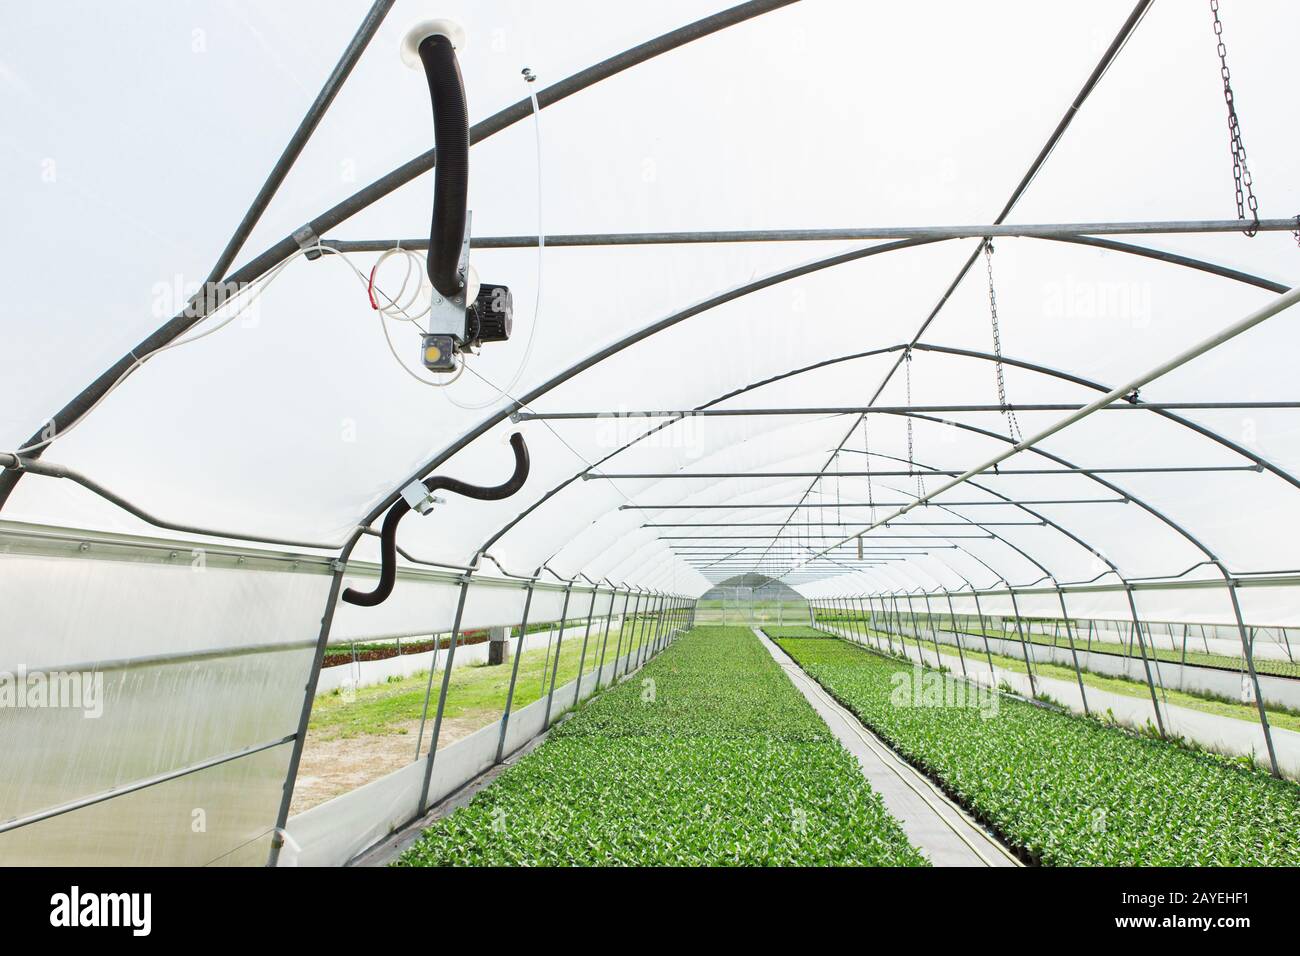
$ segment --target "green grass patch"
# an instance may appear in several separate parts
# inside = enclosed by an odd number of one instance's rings
[[[900,705],[893,696],[896,687],[915,676],[912,667],[841,640],[780,636],[777,642],[809,673],[909,760],[943,782],[950,792],[1031,858],[1053,865],[1300,865],[1300,787],[1212,755],[1191,752],[1170,742],[1142,737],[1086,719],[1003,696],[995,716],[970,707]],[[942,674],[945,686],[955,679]]]
[[[308,728],[321,734],[325,740],[366,735],[405,734],[408,723],[421,717],[430,673],[426,670],[408,677],[354,690],[350,695],[337,690],[316,698]],[[453,669],[443,716],[450,719],[479,715],[493,720],[503,712],[513,666],[512,658],[501,665],[474,664]],[[536,639],[526,641],[512,704],[514,711],[546,695],[554,670],[557,690],[577,676],[583,641],[582,633],[568,635],[562,643],[559,668],[555,667],[554,641],[548,654],[545,641],[535,641],[539,646],[527,649]],[[599,663],[603,633],[593,624],[582,673],[591,673]],[[428,718],[432,721],[442,681],[442,671],[435,673]],[[613,663],[619,634],[617,630],[610,630],[605,664]],[[628,623],[621,653],[627,653],[633,625]]]
[[[698,627],[676,642],[634,677],[592,700],[466,806],[429,828],[397,864],[410,866],[455,865],[925,865],[855,764],[748,628]]]

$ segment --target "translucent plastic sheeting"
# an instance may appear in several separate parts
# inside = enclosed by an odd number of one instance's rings
[[[340,602],[331,629],[331,639],[337,641],[449,632],[453,628],[461,585],[457,576],[423,570],[404,569],[399,575],[392,596],[378,607],[364,608]],[[515,625],[521,622],[525,603],[527,582],[507,580],[481,575],[472,577],[467,593],[461,621],[461,631],[490,627]],[[558,621],[564,608],[564,585],[541,580],[534,586],[529,612],[530,622]],[[578,585],[572,588],[568,612],[570,622],[584,617],[591,598],[591,587]],[[374,577],[349,574],[344,581],[368,591],[374,584]]]
[[[89,533],[33,531],[8,523],[0,529],[0,602],[5,608],[0,667],[76,667],[147,661],[193,660],[239,652],[252,654],[313,645],[316,639],[329,588],[328,564],[290,556],[141,541]]]
[[[970,10],[955,3],[879,6],[793,3],[640,64],[542,110],[542,230],[560,232],[955,224],[992,221],[1073,100],[1133,5],[1124,0],[1065,10],[1026,1]],[[513,341],[489,347],[445,390],[418,383],[395,363],[357,274],[334,255],[289,264],[246,315],[140,368],[82,424],[53,443],[48,459],[79,468],[115,491],[176,522],[343,545],[358,521],[419,468],[512,401],[498,391],[513,380],[536,328],[533,354],[509,392],[519,397],[600,350],[725,291],[872,243],[820,242],[548,248],[543,257],[540,314],[536,249],[477,249],[474,266],[513,290],[517,310]],[[0,451],[18,446],[96,374],[174,312],[209,268],[300,115],[364,14],[366,3],[177,12],[171,4],[151,3],[129,25],[86,13],[17,7],[0,15],[5,35],[24,37],[0,59],[0,95],[12,106],[4,160],[6,208],[16,209],[26,228],[0,237],[0,252],[23,280],[0,306]],[[956,240],[855,257],[696,312],[616,353],[529,402],[536,411],[686,408],[722,405],[988,404],[998,401],[984,262],[941,300],[978,241]],[[1190,411],[1185,414],[1287,472],[986,478],[997,494],[1028,499],[1130,496],[1129,505],[1042,505],[1047,524],[1003,530],[999,521],[1033,520],[1022,508],[945,505],[987,496],[971,483],[912,513],[997,529],[998,537],[860,572],[825,567],[827,575],[884,589],[1178,575],[1213,554],[1237,572],[1300,568],[1295,472],[1300,466],[1291,411]],[[1206,11],[1180,4],[1155,5],[1077,114],[1011,213],[1012,222],[1213,218],[1232,214],[1222,86]],[[1256,308],[1272,294],[1256,287],[1150,259],[1048,240],[999,238],[992,258],[1010,403],[1084,403]],[[772,505],[744,517],[782,523],[803,513],[779,505],[830,494],[827,481],[573,482],[505,531],[491,553],[514,573],[530,574],[545,561],[564,573],[700,594],[718,576],[701,574],[644,524],[646,503]],[[387,18],[250,238],[247,258],[431,145],[426,87],[397,61],[396,43],[414,14],[400,6]],[[682,0],[619,13],[572,1],[542,10],[454,2],[438,12],[462,22],[470,39],[460,61],[475,122],[525,96],[524,66],[539,75],[538,88],[716,10],[721,5]],[[511,464],[500,442],[517,427],[528,437],[535,473],[505,502],[453,499],[432,518],[407,520],[402,544],[423,558],[460,565],[549,492],[655,424],[637,423],[629,436],[603,421],[498,423],[439,467],[465,481],[498,482]],[[1234,81],[1262,208],[1269,216],[1299,209],[1289,39],[1300,28],[1296,6],[1272,1],[1224,10]],[[867,450],[855,417],[681,423],[618,453],[602,468],[641,471],[821,469],[839,443]],[[1081,467],[1240,465],[1251,461],[1226,443],[1148,412],[1104,412],[1044,442],[1042,451]],[[1146,401],[1286,400],[1296,318],[1288,313],[1152,385]],[[837,463],[959,471],[1005,448],[1010,425],[996,414],[941,416],[975,428],[874,415],[867,421],[872,455],[844,454]],[[530,117],[473,146],[470,205],[476,235],[529,235],[538,231],[535,131]],[[1292,283],[1300,270],[1286,234],[1158,236],[1136,241]],[[25,476],[3,513],[27,521],[142,531],[134,520],[64,482]],[[424,174],[323,238],[416,238],[427,232],[432,177]],[[181,151],[163,163],[134,146],[161,116],[203,115],[219,128],[241,130],[239,148]],[[446,620],[447,592],[441,584],[425,609],[397,596],[393,620]],[[409,326],[391,323],[394,348],[413,368],[418,338]],[[778,576],[799,564],[783,541],[761,570]],[[914,478],[881,479],[879,496],[915,496]],[[374,634],[390,625],[341,615],[343,628]],[[1021,430],[1054,421],[1055,412],[1023,412]],[[648,512],[697,522],[717,510]],[[1005,467],[1036,467],[1052,461],[1031,451]],[[389,260],[380,287],[396,287],[402,263]],[[106,80],[89,92],[68,64]],[[837,492],[861,497],[863,481],[836,481]],[[855,51],[869,38],[873,61],[865,72]],[[364,275],[377,255],[357,254],[351,261]],[[907,343],[917,343],[907,367],[896,366]]]
[[[279,866],[341,866],[417,816],[428,761],[423,758],[381,778],[292,817],[287,826],[288,840],[279,860]],[[500,719],[437,751],[430,780],[429,803],[433,805],[491,767],[502,742]],[[632,654],[606,662],[598,677],[591,674],[557,688],[548,713],[551,726],[573,706],[574,699],[585,699],[634,665]],[[510,714],[502,752],[508,756],[547,728],[548,705],[545,696]]]
[[[947,596],[951,597],[955,614],[976,615],[1060,619],[1062,597],[1069,617],[1078,620],[1096,619],[1124,622],[1123,627],[1130,627],[1133,613],[1126,588],[1118,585],[1095,585],[1086,587],[1063,589],[1059,597],[1055,590],[1042,588],[1016,590],[1014,602],[1010,592],[998,589],[980,592],[978,606],[972,594],[955,591],[933,590],[928,593],[935,613],[948,613]],[[1237,621],[1227,583],[1220,577],[1207,577],[1197,580],[1134,585],[1133,598],[1140,621],[1184,621],[1223,627],[1232,639],[1236,640]],[[1237,582],[1235,592],[1246,623],[1258,627],[1295,627],[1300,621],[1295,605],[1295,581],[1273,582],[1249,579]],[[820,591],[829,597],[844,594],[843,583],[830,582],[805,588],[815,598]],[[907,592],[899,589],[892,596],[905,601]],[[913,600],[923,600],[920,590],[913,592]],[[883,600],[890,601],[891,593],[884,593]],[[863,581],[868,588],[875,582]]]
[[[269,860],[272,832],[287,773],[291,744],[287,744],[222,764],[17,829],[0,834],[0,858],[6,866],[260,866]]]
[[[184,550],[92,535],[81,538],[25,533],[7,527],[0,536],[0,602],[5,608],[2,664],[6,706],[0,708],[0,729],[6,741],[6,769],[0,795],[0,856],[5,862],[208,863],[265,852],[287,773],[288,739],[295,734],[330,584],[326,567],[275,555]],[[5,826],[78,805],[69,811],[10,830]]]

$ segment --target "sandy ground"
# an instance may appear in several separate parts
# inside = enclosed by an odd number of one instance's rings
[[[362,735],[348,738],[324,739],[318,732],[308,731],[290,811],[292,816],[397,770],[413,761],[420,721],[413,720],[396,726],[393,733],[382,735]],[[499,715],[485,714],[443,719],[439,746],[444,747],[491,723]],[[433,723],[430,717],[426,730],[425,753]]]

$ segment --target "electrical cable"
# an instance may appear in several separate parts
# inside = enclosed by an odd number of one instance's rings
[[[19,455],[47,446],[57,439],[65,436],[79,425],[111,394],[132,374],[147,362],[163,352],[197,341],[220,330],[240,316],[284,270],[292,262],[307,253],[309,249],[301,249],[288,257],[255,282],[239,287],[209,318],[216,315],[251,289],[254,293],[238,309],[212,327],[196,334],[183,338],[178,338],[142,356],[138,356],[89,408],[57,434],[43,440],[17,449],[14,454]]]
[[[14,454],[20,455],[42,448],[67,435],[83,422],[136,371],[146,363],[164,352],[196,342],[224,328],[244,313],[286,269],[291,263],[311,253],[328,253],[341,259],[366,287],[369,300],[381,316],[381,325],[390,351],[404,371],[421,383],[433,387],[444,387],[455,382],[463,372],[463,368],[447,381],[429,381],[414,373],[399,357],[384,322],[385,318],[413,323],[427,313],[429,308],[412,315],[405,310],[414,303],[414,298],[404,305],[398,301],[404,292],[410,276],[410,266],[396,297],[390,297],[374,284],[374,276],[379,264],[389,255],[400,252],[410,257],[415,254],[398,246],[382,254],[368,276],[355,266],[348,254],[318,241],[315,245],[298,250],[254,282],[239,287],[215,310],[204,319],[220,318],[212,327],[174,340],[142,356],[137,357],[88,409],[56,435],[16,449]],[[382,307],[373,296],[377,290],[390,303]],[[240,306],[224,318],[220,313],[238,301]],[[422,280],[414,296],[424,287]]]

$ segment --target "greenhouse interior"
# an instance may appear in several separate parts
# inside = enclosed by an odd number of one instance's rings
[[[1300,134],[1294,121],[1300,5],[1280,0],[854,3],[849,0],[678,0],[633,4],[373,0],[101,4],[54,0],[0,11],[6,286],[0,313],[0,728],[0,860],[6,867],[881,866],[992,867],[1300,866],[1300,404],[1294,365],[1300,341]]]

